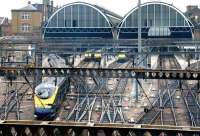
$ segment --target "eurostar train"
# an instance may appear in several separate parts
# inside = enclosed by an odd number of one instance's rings
[[[50,77],[43,79],[42,83],[38,85],[35,89],[34,99],[35,113],[34,113],[36,118],[39,119],[47,120],[55,118],[59,110],[59,108],[62,103],[66,93],[68,91],[69,85],[69,81],[67,77]],[[65,60],[60,57],[56,55],[49,55],[45,65],[47,67],[66,67]]]

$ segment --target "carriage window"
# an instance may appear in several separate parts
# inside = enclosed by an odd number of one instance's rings
[[[36,89],[36,94],[39,98],[43,99],[47,99],[51,97],[53,94],[53,88],[41,88],[37,90]]]

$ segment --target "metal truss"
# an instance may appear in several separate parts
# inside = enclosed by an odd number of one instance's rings
[[[97,136],[100,130],[107,136],[120,134],[122,136],[134,136],[148,134],[155,136],[159,136],[160,134],[173,136],[178,135],[185,135],[190,136],[199,135],[200,118],[199,117],[200,106],[199,101],[197,98],[197,91],[188,87],[187,89],[179,88],[179,92],[175,89],[180,84],[186,87],[186,85],[175,80],[194,80],[198,81],[200,78],[200,72],[197,70],[185,69],[187,70],[173,70],[163,69],[163,67],[155,69],[133,68],[116,68],[116,65],[108,68],[46,68],[40,67],[39,61],[36,66],[10,67],[0,67],[0,76],[6,76],[9,80],[8,89],[5,94],[5,102],[1,105],[0,116],[3,121],[11,118],[9,117],[14,115],[15,121],[13,122],[4,121],[0,122],[0,135],[17,135],[29,135],[28,133],[39,135],[43,133],[47,135],[63,135],[65,134],[69,136],[80,135],[86,130],[91,136]],[[35,77],[39,73],[41,77],[70,77],[71,85],[74,85],[77,95],[76,102],[73,108],[68,113],[64,113],[64,119],[75,121],[79,123],[72,124],[67,122],[61,123],[59,121],[55,122],[18,122],[17,120],[22,119],[23,116],[20,108],[23,103],[23,99],[29,89],[32,88],[32,95],[34,89],[28,78]],[[166,82],[172,84],[164,87],[157,91],[157,96],[153,102],[150,101],[140,82],[139,84],[142,90],[149,102],[149,107],[144,108],[144,113],[137,119],[137,124],[127,125],[127,121],[122,110],[122,101],[123,95],[127,82],[128,78],[135,78],[139,83],[138,79],[168,79],[173,81]],[[176,110],[176,103],[175,98],[177,92],[181,93],[180,99],[184,102],[189,122],[192,127],[176,127],[181,125],[179,120],[180,116]],[[41,42],[39,46],[35,51],[40,55],[44,52],[48,53],[52,53],[55,48],[51,47],[45,49],[46,45],[50,46],[56,43],[50,43],[46,44]],[[185,41],[181,42],[177,41],[169,41],[165,43],[166,47],[170,47],[169,42],[174,47],[190,44],[192,47],[200,42]],[[26,88],[24,84],[13,89],[14,82],[16,77],[26,77],[23,79],[30,88]],[[94,113],[97,103],[101,104],[100,118],[96,119],[99,121],[93,121],[92,117]],[[107,88],[107,83],[110,78],[119,78],[114,89],[112,91]],[[145,47],[159,47],[157,42],[152,40],[153,41],[142,41],[146,43]],[[108,42],[106,47],[110,47],[112,43],[116,44],[127,43],[128,46],[131,41],[114,41],[110,40],[110,43]],[[59,50],[64,49],[59,53],[63,54],[65,48],[67,50],[71,48],[65,47],[64,39],[59,48]],[[92,39],[90,41],[82,40],[89,45],[98,41]],[[75,45],[76,43],[78,48],[82,48],[82,45],[78,44],[79,40],[71,41]],[[89,84],[85,81],[89,76],[94,84]],[[176,52],[184,54],[198,53],[200,52]],[[173,126],[164,126],[169,123],[167,116]],[[152,126],[152,124],[156,124],[159,122],[162,126]],[[75,54],[73,49],[66,52]],[[169,114],[164,111],[166,107],[170,112]],[[114,49],[122,49],[126,48],[122,46]],[[146,55],[144,51],[143,54],[145,57],[149,52],[147,49]],[[105,51],[104,55],[113,54]],[[169,51],[165,54],[173,54],[174,52]],[[125,47],[130,50],[135,47]],[[150,126],[146,125],[139,125],[144,123],[145,124],[151,124]],[[101,44],[97,43],[97,47],[99,48]],[[2,42],[1,44],[7,44],[6,41]],[[112,124],[119,122],[122,124]],[[15,44],[20,43],[18,40]],[[66,44],[70,45],[70,41]],[[135,40],[134,44],[138,44]],[[22,92],[17,90],[25,90]],[[88,46],[88,49],[93,48]],[[37,60],[42,60],[41,57]],[[138,54],[136,52],[135,58]],[[94,124],[97,122],[101,124]],[[40,52],[39,49],[43,49]],[[157,53],[160,53],[158,49]]]
[[[157,99],[155,99],[155,100],[152,104],[150,108],[148,109],[147,113],[145,113],[141,116],[140,117],[139,119],[138,117],[137,123],[139,124],[143,123],[146,124],[151,124],[155,123],[155,122],[158,118],[159,116],[160,118],[160,124],[162,125],[166,125],[163,123],[167,122],[163,119],[163,115],[164,113],[163,108],[167,106],[167,104],[170,104],[170,106],[173,116],[170,117],[174,119],[174,121],[173,125],[177,125],[177,123],[174,110],[174,106],[172,101],[172,97],[173,97],[176,91],[177,90],[168,90],[171,88],[168,88],[164,90],[163,91],[159,90]],[[157,111],[156,107],[160,108]]]
[[[198,95],[197,92],[189,87],[188,86],[186,83],[183,83],[184,86],[186,86],[186,89],[182,89],[181,95],[183,99],[186,106],[186,108],[188,112],[190,120],[190,125],[196,127],[194,126],[199,126],[200,124],[200,104],[198,99]]]
[[[164,125],[168,124],[169,125],[180,126],[184,125],[191,126],[199,126],[200,118],[199,119],[200,112],[199,101],[198,97],[199,93],[198,94],[199,87],[197,82],[196,84],[193,88],[189,87],[187,81],[175,80],[159,80],[158,83],[160,85],[156,97],[152,103],[149,101],[150,105],[145,107],[145,109],[143,113],[139,116],[136,122],[138,124],[157,124]],[[171,68],[176,67],[176,68],[180,67],[175,59],[169,59],[168,62],[169,63]],[[161,67],[168,67],[166,66],[162,66],[164,65],[164,61],[162,61],[163,63]]]
[[[111,123],[122,122],[126,123],[125,122],[124,116],[122,111],[122,107],[119,105],[123,102],[122,101],[123,92],[126,86],[127,79],[119,79],[117,82],[117,87],[112,90],[108,89],[107,84],[109,79],[96,76],[92,77],[91,76],[90,83],[92,78],[93,85],[90,85],[86,82],[87,78],[72,78],[75,87],[77,91],[76,90],[78,96],[75,104],[70,112],[65,118],[65,119],[69,120],[73,120],[79,122],[86,122],[84,121],[91,122]],[[114,63],[109,66],[111,68],[117,67],[120,67],[120,64],[116,63]],[[101,114],[97,115],[97,113],[98,112]]]
[[[25,135],[23,136],[34,135],[39,136],[46,135],[51,136],[49,135],[56,136],[62,135],[65,136],[81,136],[87,134],[91,136],[103,135],[108,136],[114,135],[127,136],[136,136],[147,135],[158,136],[162,135],[169,136],[175,136],[179,135],[184,136],[199,136],[200,134],[200,128],[195,127],[187,127],[165,126],[139,125],[117,124],[102,124],[104,123],[98,124],[83,123],[61,122],[58,121],[54,122],[50,122],[52,121],[47,122],[35,121],[2,121],[0,124],[0,129],[1,135],[5,136],[6,135]]]
[[[127,81],[127,79],[119,79],[115,88],[113,89],[115,90],[110,90],[110,93],[108,98],[101,97],[102,107],[101,115],[99,121],[101,123],[105,122],[110,123],[114,123],[118,122],[125,123],[124,115],[122,109],[122,99],[123,93],[125,89]]]
[[[13,119],[14,120],[21,120],[24,115],[23,110],[23,106],[27,106],[27,101],[31,100],[32,102],[32,91],[30,92],[32,89],[33,85],[27,79],[23,79],[23,77],[19,77],[21,78],[14,81],[7,80],[9,81],[5,82],[1,82],[1,85],[6,85],[6,87],[1,88],[1,90],[3,93],[1,95],[2,98],[0,106],[0,119],[3,120]]]
[[[120,39],[116,40],[112,39],[103,39],[102,41],[102,38],[89,38],[91,39],[85,38],[53,38],[45,39],[45,41],[42,39],[30,36],[19,36],[21,37],[15,36],[6,36],[8,37],[4,37],[0,38],[0,46],[8,44],[15,44],[17,47],[18,45],[20,46],[23,44],[31,44],[40,46],[51,45],[93,45],[91,46],[100,45],[108,45],[111,47],[114,45],[136,45],[137,43],[137,39]],[[154,46],[161,46],[160,43],[162,43],[162,48],[164,45],[179,46],[184,45],[191,46],[195,46],[193,45],[199,46],[200,42],[200,41],[194,41],[189,38],[190,39],[176,38],[163,38],[158,39],[142,39],[142,45],[145,46],[149,47],[153,45]]]
[[[76,88],[78,93],[79,93],[79,96],[77,98],[76,103],[71,112],[67,115],[66,116],[65,118],[68,120],[81,121],[86,114],[89,110],[93,104],[93,101],[91,105],[91,99],[90,101],[89,95],[90,93],[97,89],[95,85],[90,86],[86,84],[85,78],[81,78],[81,80],[79,79],[74,79],[76,80],[72,79],[76,84],[73,85],[77,86],[74,88]],[[80,93],[84,93],[86,94],[85,97],[81,97],[80,94]],[[86,120],[90,121],[90,115],[88,115]]]
[[[198,80],[200,77],[200,72],[197,70],[173,70],[153,69],[133,68],[116,69],[106,68],[31,68],[33,67],[27,68],[22,68],[4,67],[0,67],[0,74],[1,76],[5,76],[10,75],[12,77],[19,76],[25,76],[29,77],[34,76],[36,71],[37,71],[44,77],[62,77],[69,76],[74,77],[72,76],[89,77],[93,77],[112,78],[127,78],[148,79],[161,79],[182,80]]]

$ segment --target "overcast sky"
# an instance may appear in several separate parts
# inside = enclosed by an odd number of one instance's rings
[[[60,6],[64,5],[65,4],[78,1],[82,1],[87,2],[93,4],[98,4],[98,5],[106,8],[118,14],[123,16],[124,15],[134,7],[137,5],[137,0],[54,0],[54,4]],[[11,18],[11,9],[17,9],[27,5],[28,1],[31,1],[31,3],[42,3],[42,0],[0,0],[0,16],[5,16]],[[200,0],[156,0],[166,2],[172,4],[176,7],[180,9],[184,12],[186,9],[186,5],[196,5],[200,6]],[[143,4],[145,2],[154,1],[152,0],[141,0]]]

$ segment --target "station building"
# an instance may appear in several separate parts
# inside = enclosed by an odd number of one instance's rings
[[[136,39],[138,36],[138,7],[135,7],[122,18],[122,17],[112,12],[100,7],[96,5],[92,5],[84,2],[77,2],[65,5],[59,9],[51,16],[47,22],[44,27],[43,34],[44,38],[91,38],[104,38],[111,39],[109,38],[120,39]],[[193,38],[193,25],[185,15],[178,9],[172,5],[162,2],[149,2],[141,5],[141,17],[142,37],[143,39],[154,38]]]
[[[56,11],[49,19],[46,24],[44,28],[44,38],[87,38],[85,37],[94,38],[113,38],[113,35],[117,35],[113,30],[118,24],[121,21],[122,17],[108,10],[101,7],[83,2],[74,2],[76,3],[72,3],[65,5]]]
[[[142,34],[142,38],[192,38],[193,34],[193,26],[192,24],[184,14],[178,9],[172,5],[166,3],[160,2],[149,2],[141,5],[141,20]],[[118,34],[119,39],[133,39],[138,37],[138,7],[134,7],[129,13],[125,15],[124,19],[121,22],[119,26],[119,36]]]

